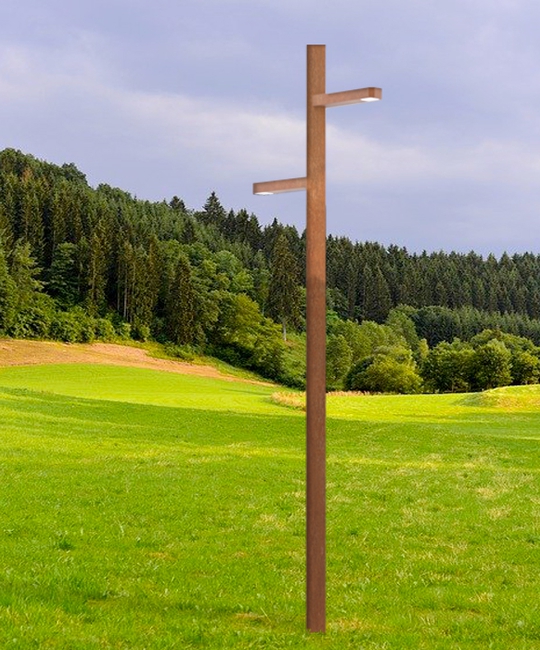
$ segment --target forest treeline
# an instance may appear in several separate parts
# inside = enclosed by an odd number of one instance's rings
[[[191,351],[213,355],[291,385],[301,386],[304,380],[305,278],[305,233],[276,221],[263,227],[253,213],[225,209],[213,192],[200,211],[188,209],[178,196],[159,202],[143,201],[107,184],[90,187],[84,174],[73,164],[55,165],[9,148],[0,153],[0,334],[16,337],[53,338],[70,342],[120,338],[153,339],[169,344],[180,355],[189,356]],[[329,236],[327,250],[329,387],[365,390],[452,390],[475,389],[503,383],[537,381],[540,338],[540,255],[529,253],[501,256],[436,252],[410,253],[404,248]],[[503,352],[507,369],[497,378],[478,380],[479,355],[483,345]],[[442,384],[435,381],[436,356],[454,359],[456,380]],[[385,386],[375,375],[400,376],[404,377],[402,385]],[[517,352],[527,354],[528,371],[518,372]]]

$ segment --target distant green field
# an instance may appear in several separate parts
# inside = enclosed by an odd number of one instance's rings
[[[307,636],[304,631],[304,421],[302,411],[277,405],[269,399],[275,388],[132,368],[62,365],[0,368],[0,648],[104,649],[235,648],[473,649],[528,650],[540,647],[540,392],[538,387],[502,389],[481,395],[330,397],[328,427],[328,634]]]

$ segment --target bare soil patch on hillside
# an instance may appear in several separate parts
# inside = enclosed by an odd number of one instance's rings
[[[76,363],[102,364],[146,368],[176,373],[196,375],[203,377],[252,383],[265,383],[230,376],[223,373],[211,366],[193,364],[180,361],[154,358],[144,349],[116,344],[104,343],[80,344],[68,344],[56,342],[17,340],[1,339],[0,344],[0,367],[7,366]]]

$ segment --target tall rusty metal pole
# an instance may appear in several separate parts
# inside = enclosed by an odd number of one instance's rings
[[[307,45],[307,175],[304,177],[253,183],[254,194],[270,194],[307,189],[307,249],[306,253],[307,319],[307,406],[306,467],[307,471],[306,500],[307,507],[306,518],[307,629],[311,632],[324,632],[326,625],[326,383],[326,187],[325,168],[326,108],[364,102],[378,101],[382,98],[381,88],[369,87],[326,94],[325,45]]]
[[[326,53],[324,45],[307,45],[307,222],[306,235],[307,335],[307,411],[306,468],[307,472],[306,503],[306,526],[307,627],[310,632],[324,632],[326,625],[326,470],[326,239],[326,163],[325,129],[326,107],[313,105],[313,96],[325,93],[325,63]]]

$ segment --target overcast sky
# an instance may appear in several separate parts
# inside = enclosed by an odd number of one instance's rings
[[[13,147],[54,163],[74,162],[94,186],[104,181],[150,201],[179,195],[191,209],[200,209],[213,189],[227,209],[246,208],[266,224],[273,218],[305,228],[305,194],[299,193],[261,197],[251,195],[252,182],[305,175],[305,107],[306,43],[327,44],[327,92],[370,86],[383,87],[383,101],[327,110],[327,184],[328,232],[356,239],[392,243],[417,251],[540,252],[540,3],[536,0],[192,0],[0,0],[0,148]]]

